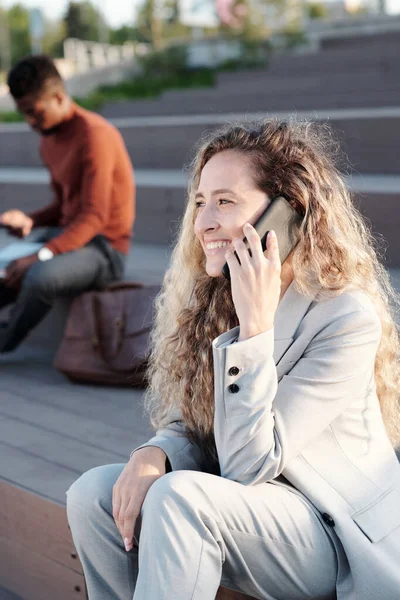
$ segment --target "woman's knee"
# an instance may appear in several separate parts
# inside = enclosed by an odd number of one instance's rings
[[[204,499],[204,493],[202,485],[202,478],[208,475],[200,472],[186,470],[178,470],[167,474],[158,479],[150,488],[144,501],[143,510],[149,509],[149,514],[154,514],[163,508],[168,508],[169,504],[185,504],[190,508],[196,509]]]
[[[125,465],[113,464],[96,467],[86,472],[73,483],[67,491],[67,513],[70,524],[77,520],[89,520],[94,517],[99,512],[106,512],[112,515],[112,489],[122,470]]]

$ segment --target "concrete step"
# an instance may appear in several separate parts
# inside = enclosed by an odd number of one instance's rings
[[[225,106],[225,111],[220,113],[155,117],[131,117],[135,110],[134,103],[121,103],[114,109],[120,111],[120,117],[112,120],[122,133],[135,169],[180,169],[192,159],[196,145],[206,131],[211,131],[227,121],[234,121],[246,118],[250,120],[274,114],[281,118],[285,118],[294,113],[280,112],[250,112],[246,114],[241,112],[227,113],[229,106]],[[400,175],[400,163],[398,159],[398,131],[400,127],[400,96],[396,107],[314,110],[297,112],[297,116],[329,123],[337,137],[341,142],[343,150],[353,168],[364,174]],[[28,129],[24,124],[0,125],[0,133],[2,140],[0,147],[0,167],[38,167],[42,165],[39,153],[39,137]],[[342,160],[343,168],[346,161]]]
[[[292,92],[276,92],[272,90],[267,94],[268,83],[265,84],[265,89],[261,92],[244,89],[240,92],[235,92],[199,97],[183,96],[176,100],[167,96],[158,102],[148,103],[144,101],[124,101],[105,104],[101,110],[101,114],[107,118],[129,116],[178,115],[184,114],[189,115],[234,112],[240,112],[244,113],[262,111],[266,113],[276,111],[283,111],[292,112],[310,110],[314,111],[353,108],[361,108],[391,106],[398,106],[400,102],[399,84],[395,83],[382,94],[382,84],[380,80],[374,87],[363,91],[338,89],[323,91],[322,86],[297,96],[295,88]]]

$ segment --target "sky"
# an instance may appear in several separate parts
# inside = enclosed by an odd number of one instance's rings
[[[136,11],[142,0],[92,0],[95,5],[101,6],[107,20],[112,27],[118,27],[124,24],[132,23]],[[38,7],[42,8],[46,16],[51,19],[57,19],[64,13],[68,0],[18,0],[28,7]],[[387,4],[388,12],[400,12],[400,0],[386,0]],[[17,2],[17,0],[0,0],[0,4],[4,6],[9,6]]]

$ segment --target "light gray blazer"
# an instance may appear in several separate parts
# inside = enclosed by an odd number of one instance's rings
[[[222,476],[248,486],[270,482],[282,474],[311,505],[335,544],[339,563],[337,594],[338,600],[394,600],[400,597],[400,467],[383,425],[374,380],[374,362],[381,335],[380,322],[371,300],[361,291],[349,290],[337,297],[326,300],[309,299],[298,293],[293,282],[278,307],[274,329],[239,343],[231,344],[238,334],[238,327],[213,340],[215,383],[215,415],[214,432]],[[179,415],[171,415],[171,423],[146,444],[163,448],[173,469],[199,469],[202,462],[199,448],[188,442]],[[235,383],[240,390],[233,394],[228,387]],[[228,374],[232,366],[240,369],[237,375]],[[276,484],[285,485],[279,479]]]

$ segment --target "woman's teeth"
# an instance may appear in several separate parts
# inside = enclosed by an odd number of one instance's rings
[[[206,248],[209,250],[225,247],[229,245],[229,242],[223,242],[219,241],[221,242],[214,242],[206,244]]]

